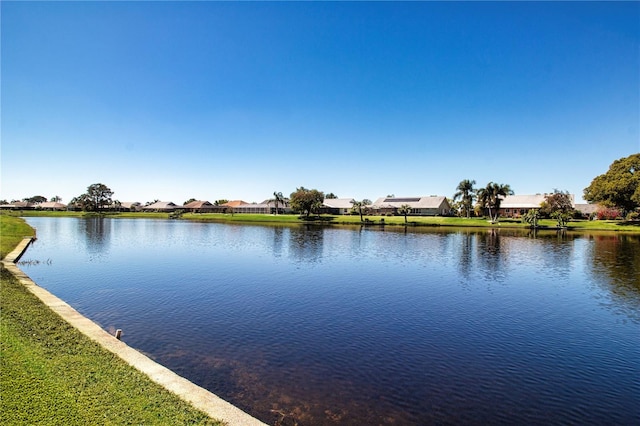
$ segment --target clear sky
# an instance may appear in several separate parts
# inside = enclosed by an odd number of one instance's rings
[[[491,181],[510,185],[517,195],[569,190],[581,202],[583,189],[616,159],[640,152],[640,2],[348,2],[1,2],[1,198],[11,200],[37,195],[61,196],[64,203],[85,192],[90,183],[105,183],[119,201],[168,201],[236,199],[259,203],[277,191],[289,196],[299,185],[358,199],[386,196],[452,195],[461,179],[474,179],[479,187]]]

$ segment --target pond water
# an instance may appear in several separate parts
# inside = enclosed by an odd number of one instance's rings
[[[614,233],[566,234],[508,230],[368,228],[236,225],[138,219],[27,218],[28,223],[37,229],[38,239],[21,259],[20,267],[37,282],[109,331],[123,329],[122,341],[269,424],[330,425],[521,424],[640,424],[640,236]]]

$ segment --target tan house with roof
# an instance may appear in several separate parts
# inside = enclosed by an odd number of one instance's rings
[[[221,209],[208,201],[197,200],[186,204],[179,208],[186,211],[196,213],[208,213],[217,212]]]
[[[518,218],[526,214],[529,210],[536,209],[540,209],[541,205],[549,194],[537,194],[533,195],[507,195],[502,201],[500,205],[499,215],[502,217],[514,218]],[[574,195],[570,194],[572,204],[575,209]]]
[[[350,214],[353,208],[353,202],[356,201],[352,198],[337,198],[333,199],[325,199],[322,206],[322,212],[328,214],[336,214],[345,215]]]
[[[65,210],[67,209],[67,205],[59,202],[43,202],[36,205],[36,209],[47,210],[58,211]]]
[[[175,203],[171,202],[166,202],[160,201],[144,207],[143,206],[143,210],[149,212],[171,212],[175,211],[178,207]]]
[[[424,216],[444,216],[449,215],[451,211],[451,207],[446,196],[433,196],[411,197],[382,197],[373,202],[371,207],[376,213],[381,215],[388,214],[397,214],[398,209],[403,205],[407,205],[411,208],[409,215]]]
[[[226,212],[254,214],[275,214],[276,206],[274,200],[270,199],[271,200],[266,200],[261,203],[250,203],[240,200],[231,201],[221,205],[221,207],[225,208]],[[278,213],[283,214],[290,213],[291,209],[289,205],[289,200],[285,198],[284,202],[278,203]]]

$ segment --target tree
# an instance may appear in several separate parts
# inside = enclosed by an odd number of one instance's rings
[[[72,198],[69,204],[69,207],[71,207],[76,210],[88,211],[91,210],[89,196],[88,198],[87,194],[82,194],[82,195]]]
[[[274,191],[273,195],[274,197],[272,201],[274,202],[275,206],[275,214],[278,215],[279,205],[280,203],[284,205],[285,201],[282,192],[278,192]]]
[[[35,204],[46,202],[47,202],[47,198],[43,196],[37,195],[36,196],[24,198],[23,201],[30,203]]]
[[[71,203],[85,211],[94,211],[99,212],[106,206],[110,205],[112,202],[111,198],[114,193],[112,190],[102,183],[97,183],[89,186],[86,193],[72,199]]]
[[[225,199],[219,199],[221,200],[216,200],[214,203],[215,206],[219,206],[225,204],[229,202],[229,200]]]
[[[322,204],[324,199],[324,195],[323,192],[313,189],[307,189],[303,187],[298,187],[295,192],[291,193],[290,200],[290,205],[293,210],[306,215],[307,219],[313,211],[317,211]]]
[[[560,191],[554,188],[554,192],[545,196],[545,201],[541,203],[540,214],[556,219],[558,223],[558,227],[565,227],[567,222],[574,214],[573,201],[568,191]]]
[[[397,212],[402,215],[404,216],[405,224],[407,224],[407,215],[411,212],[411,208],[410,205],[406,204],[402,204],[398,209]]]
[[[56,196],[53,197],[49,200],[52,202],[59,202],[63,199],[61,197],[56,195]]]
[[[182,204],[185,205],[186,205],[192,202],[197,201],[195,198],[191,198],[187,200]]]
[[[500,184],[492,182],[489,182],[485,188],[480,188],[477,192],[478,201],[481,206],[488,209],[491,222],[498,222],[499,211],[502,199],[508,195],[513,195],[513,192],[508,184]],[[495,212],[495,218],[492,214],[492,208]]]
[[[640,152],[614,161],[610,166],[607,172],[594,178],[589,186],[584,189],[584,199],[590,202],[600,204],[607,207],[621,208],[625,213],[635,210],[640,206]]]
[[[367,199],[364,199],[360,201],[352,200],[351,203],[353,206],[353,211],[357,212],[360,216],[361,222],[363,222],[363,212],[367,210],[367,206],[371,204],[371,201]]]
[[[459,183],[457,187],[457,191],[454,195],[453,200],[461,199],[461,204],[466,213],[467,218],[470,218],[470,213],[473,206],[473,202],[475,198],[475,190],[474,186],[477,182],[475,180],[471,180],[465,179]]]
[[[336,199],[338,198],[334,193],[330,193],[325,195],[325,199]]]
[[[528,223],[534,228],[538,228],[538,222],[540,218],[540,213],[539,209],[531,209],[527,211],[523,217],[523,220]]]

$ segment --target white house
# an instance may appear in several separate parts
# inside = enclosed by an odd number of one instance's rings
[[[159,212],[171,212],[175,211],[178,206],[175,203],[171,202],[166,202],[160,201],[144,207],[143,208],[144,211]]]
[[[352,211],[354,199],[352,198],[336,198],[334,199],[325,199],[323,203],[323,212],[330,214],[339,214],[344,215],[348,214]]]
[[[533,195],[507,195],[502,201],[500,205],[500,216],[507,217],[519,217],[525,214],[530,210],[540,208],[545,199],[548,194],[537,194]],[[575,209],[574,195],[570,194],[572,204]]]
[[[429,216],[445,216],[450,214],[451,208],[450,204],[445,196],[434,196],[410,197],[382,197],[377,199],[372,205],[373,210],[380,214],[397,214],[397,210],[404,205],[410,206],[410,215]]]

